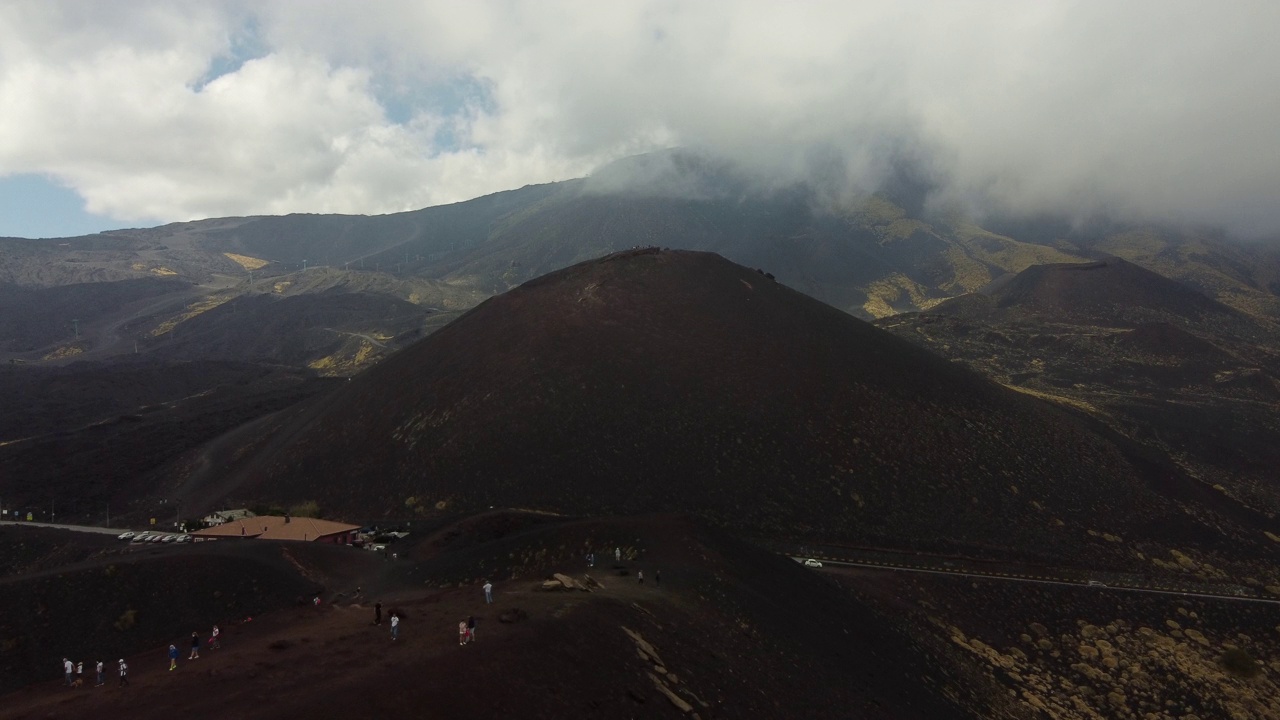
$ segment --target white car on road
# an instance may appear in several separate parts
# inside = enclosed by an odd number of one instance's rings
[[[128,540],[132,539],[135,535],[135,533],[131,531],[126,531],[118,536],[118,540]]]
[[[806,567],[815,568],[820,568],[824,565],[819,561],[813,558],[809,558],[804,560],[802,564]]]

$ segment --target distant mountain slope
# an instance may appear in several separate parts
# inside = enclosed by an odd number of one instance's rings
[[[1038,318],[1058,322],[1069,318],[1093,324],[1125,327],[1146,322],[1169,322],[1189,326],[1211,325],[1218,331],[1228,324],[1242,330],[1247,326],[1257,327],[1257,321],[1204,295],[1193,288],[1121,259],[1112,257],[1086,263],[1034,265],[1017,274],[996,281],[975,296],[961,296],[936,305],[927,312],[970,317],[998,317],[1006,319]]]
[[[1266,514],[1280,513],[1280,497],[1274,485],[1274,468],[1280,465],[1280,330],[1267,318],[1250,315],[1202,295],[1198,290],[1115,257],[1094,263],[1032,267],[985,289],[940,303],[922,314],[909,313],[878,321],[880,326],[954,360],[959,360],[999,382],[1090,412],[1121,434],[1131,437],[1174,459],[1207,487]]]
[[[284,502],[315,500],[324,508],[358,516],[423,516],[502,505],[589,514],[687,510],[750,532],[917,546],[961,546],[1066,556],[1083,541],[1085,528],[1109,529],[1112,533],[1187,532],[1171,502],[1148,489],[1146,470],[1130,463],[1120,449],[1045,405],[1011,392],[743,267],[704,253],[635,251],[570,267],[488,301],[448,327],[380,364],[328,398],[324,408],[280,430],[281,442],[249,461],[230,497],[263,497]],[[1121,558],[1128,550],[1103,543],[1098,553]]]
[[[225,362],[159,362],[149,360],[132,363],[79,363],[66,367],[0,366],[0,406],[6,409],[0,425],[0,496],[8,507],[22,507],[36,511],[38,520],[47,521],[50,511],[66,521],[101,523],[107,514],[117,518],[136,508],[141,499],[156,491],[171,472],[157,474],[160,468],[225,432],[329,390],[341,381],[315,377],[313,371]],[[176,513],[171,503],[165,513]]]
[[[868,319],[926,309],[1033,266],[1083,262],[1115,255],[1183,283],[1230,307],[1261,318],[1280,319],[1280,253],[1266,247],[1238,244],[1209,233],[1105,224],[1077,228],[1051,219],[1013,223],[993,219],[987,228],[960,213],[928,210],[928,187],[906,181],[888,183],[879,195],[839,200],[807,184],[780,185],[693,153],[674,151],[619,160],[587,178],[521,188],[449,205],[379,216],[301,215],[212,219],[57,240],[0,239],[0,282],[32,287],[168,278],[188,282],[197,294],[260,292],[264,284],[289,283],[288,294],[306,294],[338,288],[387,294],[431,307],[447,307],[425,296],[438,295],[458,310],[552,271],[613,252],[651,246],[709,251],[771,274],[789,286],[854,315]],[[108,352],[91,332],[87,342],[72,347],[69,335],[30,351],[27,362],[85,352],[97,360],[132,347],[116,342]],[[365,330],[379,330],[376,317],[364,320]],[[184,319],[180,311],[155,323]]]

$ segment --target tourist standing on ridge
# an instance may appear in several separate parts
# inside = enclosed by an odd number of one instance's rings
[[[493,587],[490,581],[486,580],[483,588],[485,596],[486,604],[490,604],[493,602],[492,597],[492,589]]]
[[[475,627],[476,625],[474,616],[469,616],[466,622],[467,628],[467,638],[468,642],[475,642]]]
[[[467,625],[466,621],[460,621],[458,626],[459,638],[459,646],[466,645],[468,636],[467,631]]]
[[[64,657],[63,660],[63,666],[65,677],[65,685],[70,687],[73,679],[74,665],[69,659]]]
[[[220,648],[220,630],[217,625],[213,625],[209,642],[210,649],[216,649]]]
[[[199,659],[199,653],[200,641],[198,632],[193,631],[191,635],[191,651],[188,660]]]
[[[642,569],[637,571],[638,583],[643,586],[644,578]]]
[[[621,553],[620,548],[616,547],[615,548],[615,560],[616,562],[620,562],[621,558]]]
[[[100,687],[104,685],[104,663],[100,660],[96,662],[96,687]]]
[[[122,657],[118,662],[119,680],[119,686],[123,687],[128,685],[128,679],[127,675],[128,671],[128,666]]]
[[[76,674],[77,686],[83,686],[83,662],[76,662]]]
[[[393,611],[390,615],[390,626],[391,636],[393,641],[398,638],[398,626],[400,619],[397,613]]]
[[[178,657],[178,651],[175,644],[171,644],[169,647],[168,654],[170,661],[169,671],[173,671],[177,666],[176,661]]]
[[[380,625],[382,620],[382,606],[381,602],[375,602],[375,618],[374,625]]]

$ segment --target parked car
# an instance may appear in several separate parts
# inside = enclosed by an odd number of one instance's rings
[[[143,532],[139,533],[132,538],[132,542],[139,543],[149,542],[150,534]]]
[[[163,534],[157,534],[150,536],[148,542],[155,543],[159,543],[164,541],[165,535]]]
[[[188,534],[184,534],[178,536],[175,541],[177,543],[186,543],[192,541],[192,537]]]
[[[175,541],[176,537],[175,535],[170,534],[162,537],[161,540],[162,543],[171,543]]]
[[[126,531],[118,536],[118,540],[128,540],[132,539],[135,535],[135,533],[131,531]]]
[[[815,568],[820,568],[824,565],[819,561],[813,558],[809,558],[803,561],[803,565],[806,567]]]

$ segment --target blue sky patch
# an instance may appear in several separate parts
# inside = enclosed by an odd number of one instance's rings
[[[0,177],[0,237],[46,238],[79,236],[114,229],[141,227],[155,223],[135,222],[123,222],[87,212],[84,208],[84,200],[74,191],[44,176],[31,174]]]

